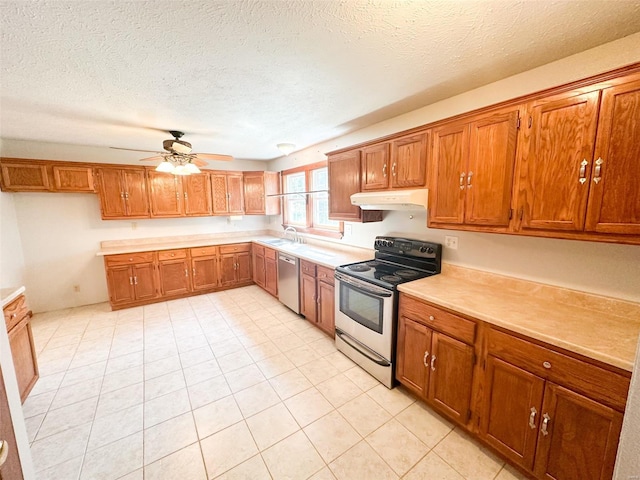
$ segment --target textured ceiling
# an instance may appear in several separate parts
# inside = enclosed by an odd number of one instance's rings
[[[610,41],[640,31],[640,1],[490,1],[350,1],[252,0],[202,1],[1,1],[0,137],[5,138],[158,150],[170,129],[184,130],[195,151],[229,154],[237,158],[270,159],[280,155],[274,144],[291,141],[301,148]]]

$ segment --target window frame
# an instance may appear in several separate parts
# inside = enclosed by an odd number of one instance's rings
[[[341,220],[336,228],[318,227],[313,225],[313,207],[314,195],[305,195],[306,213],[306,224],[304,225],[289,222],[287,208],[286,196],[283,196],[282,213],[282,226],[285,228],[290,226],[295,228],[298,232],[333,238],[343,238],[344,224]],[[286,176],[303,172],[305,176],[305,192],[311,191],[312,171],[324,168],[328,168],[328,161],[321,161],[281,171],[282,192],[286,195]]]

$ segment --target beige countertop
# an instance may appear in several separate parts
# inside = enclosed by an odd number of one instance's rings
[[[255,242],[273,249],[331,268],[345,264],[374,258],[374,250],[350,247],[315,240],[311,243],[298,244],[292,242],[282,246],[272,246],[269,242],[280,238],[263,231],[259,232],[244,232],[232,236],[228,233],[224,235],[198,235],[115,241],[106,241],[101,243],[101,248],[96,255],[101,256],[151,251],[155,251],[249,242]]]
[[[576,291],[450,265],[443,265],[442,274],[399,285],[400,291],[432,303],[472,317],[632,372],[640,329],[640,304]]]
[[[0,289],[0,297],[2,304],[2,308],[3,308],[20,295],[25,292],[25,286],[19,287],[9,287]]]

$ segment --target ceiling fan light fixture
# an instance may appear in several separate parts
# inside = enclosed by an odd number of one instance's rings
[[[188,170],[185,165],[176,165],[172,173],[176,175],[184,176],[192,174]]]
[[[287,156],[295,150],[296,146],[295,144],[289,143],[279,143],[278,145],[277,143],[277,148]]]
[[[197,174],[201,173],[200,169],[194,164],[189,162],[188,164],[187,162],[184,166],[185,171],[189,173],[187,174]]]
[[[167,160],[166,159],[160,163],[156,168],[156,171],[166,173],[174,173],[175,168],[173,164]]]

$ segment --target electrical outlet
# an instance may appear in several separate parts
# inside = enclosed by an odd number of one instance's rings
[[[458,248],[458,237],[456,236],[445,236],[445,247],[453,250],[457,250]]]
[[[345,224],[344,227],[344,234],[348,236],[352,235],[352,225],[350,224]]]
[[[73,287],[73,291],[77,293],[81,292],[80,291],[80,286],[78,285],[74,285]]]

